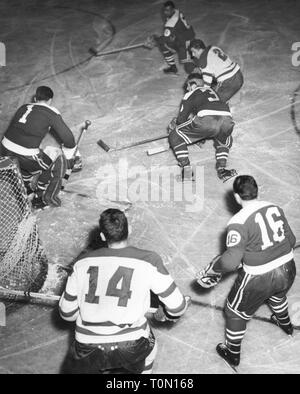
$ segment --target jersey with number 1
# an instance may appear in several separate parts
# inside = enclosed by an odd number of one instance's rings
[[[270,267],[274,267],[285,264],[293,258],[293,249],[296,240],[294,235],[281,208],[269,202],[254,200],[236,214],[228,223],[227,236],[227,250],[222,256],[223,265],[232,264],[238,265],[241,261],[247,267],[261,267],[267,265]]]
[[[200,67],[203,75],[203,79],[206,84],[210,86],[214,78],[218,82],[222,82],[230,78],[237,73],[240,69],[239,65],[231,60],[221,49],[215,46],[208,46],[200,56],[199,60],[195,60],[196,66]]]
[[[59,112],[56,108],[43,103],[32,103],[23,105],[17,110],[4,136],[11,142],[25,148],[32,149],[39,148],[41,142],[51,128],[61,143],[63,143],[66,148],[75,148],[75,142],[73,134],[63,120]]]
[[[60,301],[60,312],[62,317],[67,320],[76,320],[76,340],[81,343],[108,343],[133,340],[149,336],[150,329],[145,315],[148,311],[150,306],[150,290],[157,295],[165,305],[168,312],[173,316],[180,316],[185,310],[186,304],[183,296],[165,267],[159,255],[153,252],[130,247],[119,249],[103,248],[93,252],[75,264],[74,271],[68,280],[65,292]]]

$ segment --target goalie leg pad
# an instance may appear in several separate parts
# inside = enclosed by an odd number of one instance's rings
[[[40,177],[37,184],[37,189],[36,193],[38,197],[42,197],[43,202],[47,205],[51,205],[57,207],[61,205],[61,202],[58,196],[60,189],[61,191],[62,181],[67,169],[67,161],[64,155],[59,155],[48,171],[45,171]]]

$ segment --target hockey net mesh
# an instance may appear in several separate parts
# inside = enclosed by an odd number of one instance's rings
[[[46,278],[48,269],[48,262],[39,238],[36,217],[32,214],[25,187],[16,161],[7,157],[0,157],[0,286],[7,289],[36,292],[40,290]]]

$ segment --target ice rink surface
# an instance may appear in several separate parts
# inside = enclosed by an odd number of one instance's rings
[[[182,374],[187,373],[233,373],[215,353],[216,344],[223,341],[224,321],[221,310],[235,275],[231,275],[210,292],[200,292],[193,283],[195,272],[206,265],[223,247],[226,224],[237,208],[230,199],[231,181],[224,184],[216,177],[213,143],[207,142],[202,148],[190,147],[190,157],[198,172],[196,191],[187,191],[185,201],[175,201],[168,185],[159,181],[159,174],[166,180],[170,172],[178,173],[179,169],[171,151],[148,157],[145,150],[167,143],[159,142],[118,152],[105,152],[96,143],[101,137],[111,148],[164,134],[168,123],[177,113],[186,74],[180,65],[178,77],[163,75],[163,60],[157,49],[149,50],[142,48],[97,58],[87,52],[91,46],[103,51],[141,43],[152,33],[161,33],[160,7],[163,1],[75,0],[61,2],[57,0],[3,0],[0,5],[0,38],[7,50],[7,66],[0,69],[0,129],[2,134],[17,107],[29,101],[38,85],[48,85],[55,91],[54,103],[77,136],[81,122],[89,118],[93,122],[82,142],[80,149],[84,164],[83,171],[71,176],[67,189],[73,192],[62,194],[62,208],[40,211],[38,217],[41,238],[48,257],[52,264],[68,264],[86,247],[89,231],[96,225],[100,211],[109,207],[126,207],[128,199],[133,203],[127,213],[132,227],[131,241],[133,245],[158,252],[183,292],[191,295],[194,301],[184,318],[174,326],[153,326],[159,347],[154,373]],[[206,43],[219,46],[241,66],[245,79],[243,89],[231,102],[235,123],[233,148],[230,153],[229,166],[242,174],[252,174],[258,181],[261,199],[273,201],[283,208],[295,234],[300,238],[300,187],[299,136],[295,133],[290,114],[290,96],[300,83],[300,68],[292,65],[292,44],[300,40],[299,12],[300,2],[292,0],[216,1],[189,0],[175,2],[195,29],[197,37]],[[58,373],[70,342],[73,327],[59,320],[56,310],[38,306],[13,307],[7,317],[7,327],[0,327],[0,373]],[[249,324],[242,348],[240,373],[300,373],[300,334],[298,330],[291,340],[277,328],[262,319],[253,319]],[[300,326],[300,280],[299,273],[288,298],[293,322]],[[55,286],[56,277],[50,270],[45,287],[50,293]],[[257,316],[267,318],[271,312],[263,306]],[[299,248],[295,255],[297,264],[299,260]],[[49,137],[44,145],[54,142]],[[199,200],[188,198],[197,195]]]

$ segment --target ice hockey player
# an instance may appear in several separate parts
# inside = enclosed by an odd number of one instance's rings
[[[203,41],[199,39],[195,39],[191,41],[190,50],[195,69],[192,72],[196,72],[200,69],[201,73],[202,73],[205,86],[212,87],[216,90],[220,98],[224,102],[228,102],[241,88],[244,81],[242,72],[238,64],[232,61],[219,47],[213,46],[208,46],[206,47]]]
[[[36,90],[33,102],[29,104],[22,105],[16,112],[1,142],[1,154],[4,156],[13,156],[17,158],[25,185],[29,194],[35,193],[31,204],[35,208],[43,208],[47,206],[60,206],[61,204],[58,194],[61,188],[62,179],[67,169],[80,170],[82,165],[80,157],[76,158],[76,163],[71,159],[76,148],[74,136],[72,132],[63,120],[58,110],[51,105],[53,97],[53,91],[48,86],[39,86]],[[48,147],[43,150],[40,149],[40,145],[43,139],[49,131],[50,131],[62,146],[63,154],[60,148]]]
[[[243,208],[228,222],[227,233],[227,249],[221,256],[217,256],[206,268],[198,273],[197,280],[200,285],[207,288],[214,286],[220,281],[224,273],[237,270],[242,263],[242,268],[238,270],[238,275],[228,296],[225,308],[226,329],[225,334],[226,342],[218,345],[216,350],[221,357],[234,368],[240,364],[241,343],[245,334],[247,323],[262,304],[267,302],[273,312],[270,319],[287,334],[292,336],[293,330],[288,311],[288,304],[286,294],[293,284],[296,273],[295,263],[293,259],[293,250],[296,240],[282,209],[275,204],[257,199],[258,193],[258,186],[253,176],[243,175],[235,179],[233,185],[234,198]]]
[[[151,330],[145,315],[150,309],[150,292],[159,297],[160,301],[164,306],[166,319],[176,322],[182,316],[188,307],[188,299],[184,297],[165,267],[160,256],[153,252],[132,247],[128,243],[128,222],[124,213],[117,209],[107,209],[100,215],[99,228],[101,239],[107,242],[108,246],[91,252],[74,264],[72,274],[68,279],[65,291],[61,297],[59,305],[61,317],[68,321],[76,321],[76,328],[75,339],[66,358],[63,369],[63,373],[107,373],[151,373],[157,349],[154,336]]]
[[[216,153],[216,168],[218,177],[225,182],[232,177],[236,175],[236,171],[232,169],[230,170],[226,168],[229,151],[232,145],[232,135],[234,124],[230,110],[227,104],[221,101],[217,93],[211,88],[205,86],[201,75],[192,73],[188,76],[185,86],[186,92],[181,102],[179,112],[177,118],[173,118],[168,126],[169,138],[169,143],[175,155],[179,165],[182,169],[182,180],[185,181],[193,180],[193,171],[189,160],[188,145],[200,140],[213,139]]]
[[[179,10],[175,8],[175,4],[171,1],[166,1],[163,5],[164,31],[162,36],[152,35],[168,66],[168,67],[163,70],[165,74],[176,74],[178,71],[175,59],[175,54],[177,53],[179,61],[183,65],[192,63],[189,50],[190,41],[195,38],[195,34],[193,28],[187,23],[183,14]]]

